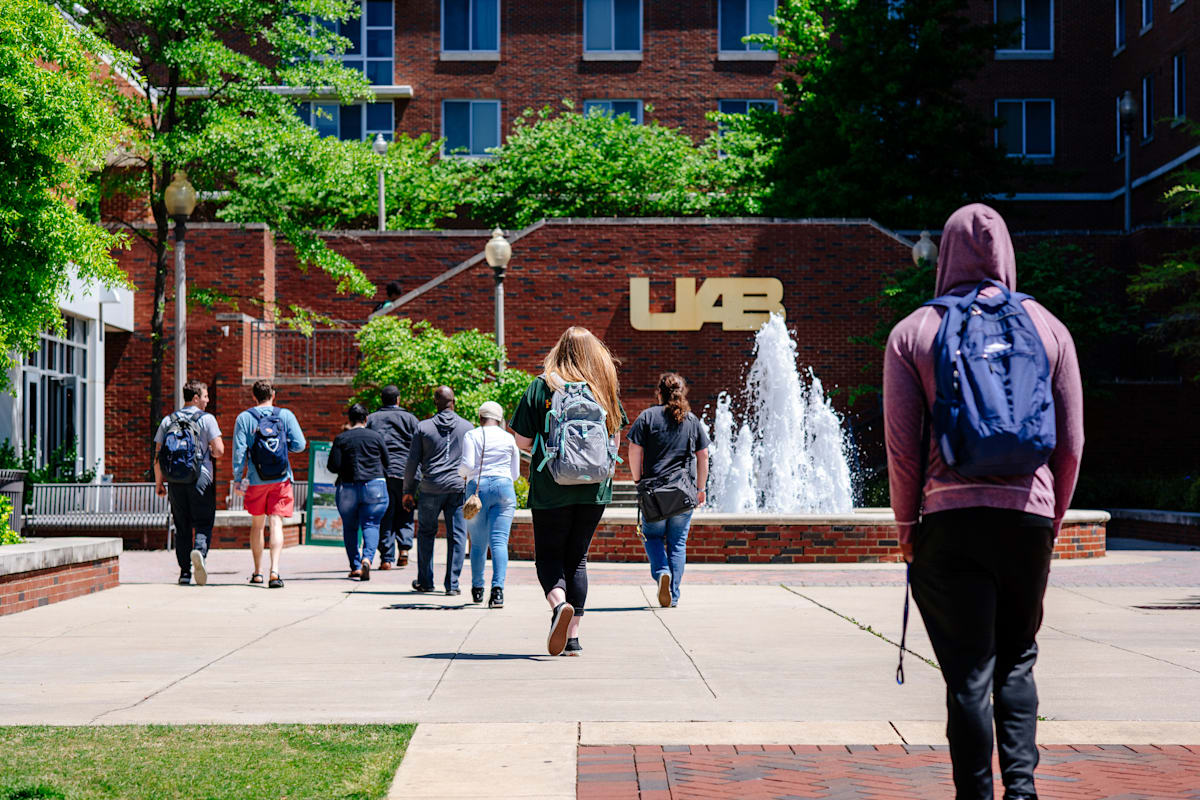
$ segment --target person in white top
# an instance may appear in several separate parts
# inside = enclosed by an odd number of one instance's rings
[[[497,402],[487,401],[478,408],[480,426],[464,433],[461,462],[459,472],[467,482],[466,497],[479,493],[481,510],[468,524],[471,547],[472,601],[478,603],[483,602],[485,559],[490,545],[493,564],[491,590],[488,602],[488,608],[503,608],[503,590],[507,566],[510,529],[516,508],[514,482],[520,475],[520,455],[515,439],[503,426],[504,415],[502,407]]]

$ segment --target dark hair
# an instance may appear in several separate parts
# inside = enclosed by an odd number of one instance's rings
[[[182,395],[185,402],[189,402],[196,398],[200,393],[207,390],[207,384],[198,380],[188,380],[182,388]]]
[[[690,405],[687,399],[688,388],[686,383],[682,377],[676,373],[670,372],[661,375],[659,380],[658,391],[661,402],[666,408],[666,415],[677,424],[682,423],[690,411]]]
[[[258,380],[253,384],[252,391],[253,395],[260,403],[271,399],[274,392],[271,383],[265,380]]]
[[[347,412],[350,423],[355,425],[367,421],[368,413],[365,407],[360,403],[355,403],[349,407]]]
[[[402,286],[400,282],[395,279],[387,284],[386,289],[386,294],[390,297],[394,295],[399,296],[402,292]]]
[[[397,404],[399,397],[399,389],[394,385],[386,385],[381,392],[381,402],[383,406],[392,406]]]

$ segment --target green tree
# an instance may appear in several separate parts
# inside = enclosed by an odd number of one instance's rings
[[[771,187],[765,211],[772,216],[871,217],[893,227],[918,227],[943,218],[963,203],[1005,192],[1025,167],[993,146],[993,123],[964,102],[963,86],[973,78],[996,47],[1012,35],[1012,27],[971,23],[965,16],[967,0],[779,0],[775,35],[757,34],[746,38],[778,52],[787,75],[780,85],[787,114],[725,119],[731,129],[757,128],[780,144],[767,178]]]
[[[93,80],[96,63],[88,56],[95,44],[88,35],[71,28],[54,7],[39,0],[0,0],[0,343],[0,390],[9,388],[9,370],[17,355],[35,349],[40,332],[62,326],[58,304],[65,297],[72,272],[81,280],[110,286],[125,285],[125,278],[111,253],[123,239],[97,226],[80,212],[79,203],[88,204],[93,191],[89,173],[101,166],[116,141],[120,123]]]
[[[755,169],[764,169],[765,163],[752,147],[742,145],[738,159],[721,159],[715,137],[697,146],[686,134],[650,119],[640,126],[626,115],[611,117],[595,110],[586,115],[574,112],[570,102],[564,101],[565,109],[557,112],[548,107],[535,111],[527,108],[514,122],[507,140],[489,159],[468,162],[466,201],[471,217],[489,225],[518,228],[547,217],[750,215],[761,213],[761,183],[750,179]],[[759,140],[756,133],[740,134],[739,142]]]
[[[1148,330],[1147,339],[1177,358],[1186,377],[1194,381],[1200,381],[1200,245],[1169,255],[1162,263],[1141,266],[1130,282],[1129,293],[1157,322]],[[1189,169],[1178,173],[1178,182],[1167,191],[1164,200],[1175,213],[1179,221],[1190,224],[1200,223],[1200,169]],[[1200,132],[1200,126],[1194,126],[1193,131]]]
[[[521,370],[507,369],[497,374],[497,363],[504,353],[490,335],[473,328],[448,335],[428,322],[384,315],[369,322],[357,335],[362,358],[353,385],[359,390],[353,399],[373,408],[378,407],[380,389],[387,384],[395,384],[400,392],[400,404],[423,419],[435,413],[432,393],[438,386],[447,385],[455,391],[458,409],[463,416],[471,418],[475,408],[484,401],[495,400],[510,413],[533,378]]]
[[[237,222],[262,222],[294,246],[302,265],[315,265],[336,279],[338,291],[372,295],[376,289],[356,266],[326,245],[315,229],[361,224],[373,208],[375,168],[381,163],[366,144],[323,139],[297,117],[297,104],[319,94],[346,103],[372,98],[362,73],[343,67],[337,57],[350,42],[332,32],[333,22],[356,16],[362,8],[351,0],[94,0],[81,20],[97,35],[123,48],[130,56],[113,63],[119,77],[108,85],[129,131],[122,156],[105,174],[104,191],[148,202],[154,225],[147,227],[119,218],[155,252],[155,280],[151,322],[150,425],[156,424],[162,413],[162,377],[166,346],[163,333],[170,254],[170,223],[162,194],[176,170],[185,169],[198,189],[225,193],[217,217]],[[416,189],[405,180],[434,170],[435,144],[425,138],[395,142],[386,162],[396,201],[393,220],[407,227],[426,227],[451,208],[448,191]],[[282,86],[299,96],[270,89]]]

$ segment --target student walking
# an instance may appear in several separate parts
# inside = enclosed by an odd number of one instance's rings
[[[445,594],[449,596],[460,596],[459,581],[465,556],[467,532],[462,510],[465,484],[459,472],[464,434],[472,428],[471,424],[456,413],[454,393],[450,387],[442,386],[434,392],[434,401],[438,412],[434,417],[420,422],[414,436],[405,469],[404,504],[407,509],[417,508],[417,539],[418,561],[417,577],[411,585],[415,592],[433,592],[433,554],[439,516],[444,516],[447,542],[447,560],[444,581]],[[416,476],[418,469],[421,473],[419,501],[412,496],[418,487]]]
[[[380,570],[389,570],[395,564],[402,568],[407,565],[414,536],[414,519],[412,511],[404,507],[403,498],[404,472],[412,440],[418,425],[417,418],[398,404],[399,390],[395,385],[387,385],[381,391],[382,407],[368,417],[367,428],[381,434],[385,442],[388,458],[385,476],[389,502],[380,526]]]
[[[553,613],[546,647],[551,655],[582,653],[578,635],[587,595],[587,554],[593,534],[612,495],[612,475],[618,458],[619,432],[628,422],[619,399],[619,384],[615,362],[607,347],[586,328],[569,327],[544,359],[544,374],[535,378],[519,402],[509,423],[519,448],[531,451],[529,504],[533,520],[537,577]]]
[[[690,410],[686,381],[677,373],[663,373],[656,388],[661,404],[645,409],[635,421],[629,432],[629,464],[633,479],[638,484],[641,527],[652,576],[658,587],[658,600],[661,607],[676,607],[680,597],[680,585],[686,562],[686,544],[693,510],[706,502],[709,439],[702,425]]]
[[[186,405],[162,420],[154,437],[156,447],[153,467],[157,494],[161,496],[168,495],[175,528],[175,545],[177,561],[180,568],[179,585],[189,585],[194,575],[197,585],[203,586],[207,582],[206,559],[215,518],[216,496],[213,459],[223,457],[225,449],[220,429],[215,417],[205,411],[209,401],[206,384],[192,379],[183,386],[182,394]]]
[[[268,588],[282,588],[284,584],[279,572],[279,562],[283,544],[282,520],[294,513],[293,475],[288,456],[289,452],[302,452],[306,446],[304,435],[294,415],[287,409],[274,407],[275,391],[269,382],[260,379],[253,384],[252,391],[256,405],[240,413],[235,422],[233,465],[234,479],[240,481],[237,492],[244,494],[244,509],[253,516],[250,539],[253,562],[252,584],[263,584],[263,576],[260,569],[264,546],[264,530],[269,526],[270,570]]]
[[[1037,693],[1033,672],[1053,544],[1075,488],[1083,444],[1082,391],[1074,343],[1066,327],[1034,299],[1017,294],[1015,256],[1007,227],[997,211],[977,203],[957,210],[944,226],[936,278],[936,299],[906,317],[890,333],[884,360],[885,429],[891,497],[903,553],[910,566],[912,590],[947,685],[947,728],[957,800],[993,798],[992,750],[994,725],[1006,800],[1035,800]]]
[[[371,564],[380,539],[380,524],[389,502],[385,476],[389,461],[388,449],[382,435],[367,428],[368,411],[360,404],[355,402],[348,410],[349,427],[337,436],[332,443],[327,462],[329,470],[338,475],[336,486],[336,501],[343,528],[343,538],[351,570],[348,577],[370,581]],[[361,552],[359,546],[360,529],[362,541]]]
[[[467,482],[467,497],[478,496],[480,505],[475,516],[467,522],[471,545],[470,558],[472,581],[472,602],[483,602],[486,557],[489,546],[492,554],[492,577],[488,608],[501,608],[504,604],[503,593],[508,560],[508,544],[511,526],[517,503],[514,482],[520,475],[520,454],[514,437],[503,428],[504,416],[502,407],[497,402],[487,401],[478,408],[480,426],[465,434],[462,449],[463,456],[460,473]]]

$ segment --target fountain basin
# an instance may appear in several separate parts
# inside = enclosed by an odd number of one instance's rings
[[[844,514],[697,513],[692,518],[688,544],[688,561],[692,563],[770,564],[775,563],[864,563],[897,562],[901,560],[894,518],[890,509],[862,509]],[[640,563],[646,560],[645,550],[635,534],[636,509],[609,507],[593,538],[588,560],[599,562]],[[1054,558],[1097,558],[1105,555],[1108,512],[1087,510],[1069,510],[1054,550]],[[531,512],[519,509],[514,517],[509,546],[510,558],[531,560],[534,556]]]

